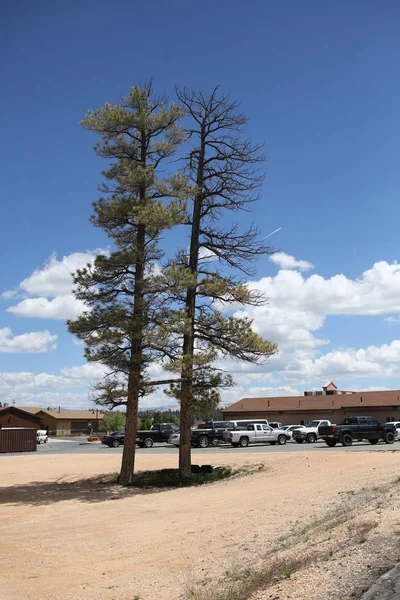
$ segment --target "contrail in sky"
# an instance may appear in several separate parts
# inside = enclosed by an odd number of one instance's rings
[[[262,239],[266,239],[270,237],[275,234],[281,230],[282,230],[282,227],[280,227],[270,233]]]

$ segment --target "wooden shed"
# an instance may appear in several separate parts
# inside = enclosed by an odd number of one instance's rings
[[[37,447],[36,437],[37,429],[35,428],[0,428],[0,453],[17,452],[23,452],[36,451]]]

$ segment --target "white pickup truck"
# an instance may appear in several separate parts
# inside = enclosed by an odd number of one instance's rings
[[[268,425],[264,424],[257,424],[248,425],[246,429],[236,430],[229,431],[229,437],[228,439],[234,447],[246,447],[251,443],[268,443],[272,445],[278,444],[283,445],[287,443],[287,437],[284,430],[274,429]]]
[[[313,420],[305,426],[300,428],[293,431],[292,439],[298,443],[302,443],[305,441],[309,443],[315,443],[319,437],[319,427],[332,426],[331,422],[328,420]]]

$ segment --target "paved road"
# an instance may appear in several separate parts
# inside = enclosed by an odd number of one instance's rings
[[[192,449],[193,455],[219,452],[223,453],[242,454],[257,452],[266,452],[270,453],[281,452],[333,452],[337,451],[341,452],[378,451],[396,451],[400,452],[400,441],[396,441],[394,444],[388,445],[384,443],[379,443],[373,446],[368,443],[357,442],[352,446],[346,449],[339,445],[335,448],[328,448],[324,442],[318,442],[314,444],[298,444],[294,442],[289,442],[284,446],[254,445],[247,448],[233,448],[232,446],[223,444],[215,448],[211,447],[204,449]],[[86,444],[84,438],[62,439],[49,439],[48,443],[39,445],[37,449],[39,453],[58,454],[75,454],[80,453],[85,454],[122,453],[122,447],[116,449],[97,443]],[[148,453],[169,454],[173,455],[178,453],[178,449],[167,444],[156,444],[152,449],[145,449],[137,448],[137,453]]]

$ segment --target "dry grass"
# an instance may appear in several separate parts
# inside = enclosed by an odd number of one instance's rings
[[[331,559],[343,546],[354,547],[366,542],[371,531],[377,528],[379,524],[376,520],[358,520],[358,515],[364,506],[364,511],[375,510],[380,504],[380,496],[388,491],[388,486],[349,494],[339,506],[338,506],[318,518],[280,538],[277,545],[270,549],[264,556],[257,567],[239,568],[235,566],[224,574],[226,575],[215,582],[208,578],[198,582],[188,582],[183,595],[183,600],[250,600],[259,590],[266,590],[282,580],[291,578],[293,574],[314,565],[323,563]],[[332,529],[341,528],[337,536],[332,536]]]
[[[288,579],[296,572],[306,568],[317,561],[325,560],[333,555],[330,551],[322,552],[317,548],[307,553],[290,556],[284,556],[271,559],[262,566],[255,568],[234,569],[226,573],[224,577],[216,582],[208,580],[187,584],[183,598],[187,600],[248,600],[259,590],[263,590],[283,579]]]
[[[368,533],[372,530],[378,527],[378,521],[364,521],[360,522],[351,522],[346,526],[351,535],[353,541],[357,544],[361,544],[366,542]]]

